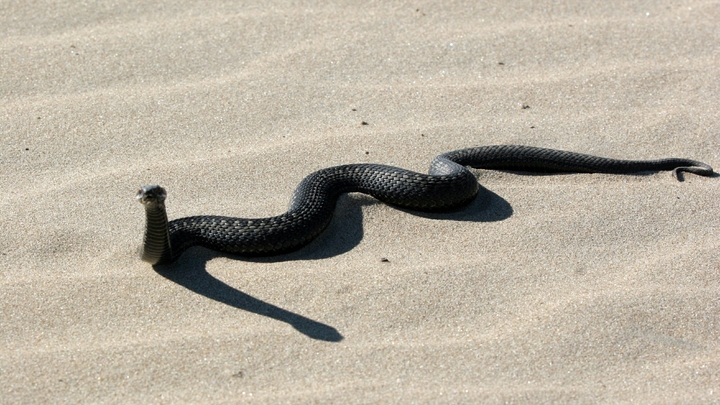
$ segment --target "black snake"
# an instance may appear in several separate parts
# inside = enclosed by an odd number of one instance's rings
[[[395,167],[375,164],[353,164],[331,167],[314,172],[303,179],[294,192],[288,211],[280,216],[252,219],[217,216],[196,216],[177,219],[168,222],[165,205],[166,190],[156,185],[142,187],[136,197],[145,207],[147,220],[141,259],[153,264],[166,264],[173,261],[190,246],[199,245],[219,251],[243,255],[269,255],[291,251],[308,243],[322,232],[330,222],[338,198],[342,193],[359,192],[368,194],[386,203],[423,211],[440,211],[459,207],[471,201],[478,192],[479,186],[476,178],[465,166],[487,169],[564,172],[629,173],[647,171],[672,170],[676,173],[683,171],[705,176],[713,176],[713,169],[706,164],[694,160],[673,158],[641,161],[612,159],[565,151],[517,145],[498,145],[464,149],[439,155],[432,162],[427,175]]]

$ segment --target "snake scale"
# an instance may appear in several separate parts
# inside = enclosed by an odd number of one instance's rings
[[[277,254],[294,250],[310,242],[326,228],[332,217],[336,202],[341,194],[349,192],[363,192],[389,204],[422,211],[438,211],[454,209],[468,203],[478,194],[479,186],[476,178],[465,166],[487,169],[555,172],[613,173],[618,174],[666,170],[689,172],[704,176],[713,176],[713,169],[705,163],[687,159],[672,158],[653,160],[619,160],[566,151],[518,145],[498,145],[469,148],[441,154],[432,161],[428,175],[390,166],[374,164],[350,164],[322,169],[305,177],[296,188],[287,212],[274,217],[250,219],[218,216],[194,216],[168,221],[165,204],[166,191],[158,185],[142,186],[136,197],[146,208],[146,227],[141,255],[142,259],[154,265],[172,263],[187,248],[196,245],[227,253],[257,256]]]

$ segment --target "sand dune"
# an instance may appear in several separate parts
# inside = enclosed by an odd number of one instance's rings
[[[681,183],[666,172],[636,176],[591,174],[545,175],[475,170],[486,192],[465,209],[449,214],[425,214],[398,210],[358,193],[342,197],[331,226],[319,239],[298,252],[268,259],[241,259],[193,247],[170,268],[156,271],[137,257],[144,225],[143,209],[133,198],[138,185],[160,183],[169,190],[168,207],[170,218],[201,214],[253,217],[283,213],[298,182],[314,170],[338,164],[372,161],[424,172],[436,154],[470,146],[513,143],[564,149],[617,158],[687,157],[720,167],[720,137],[717,3],[712,1],[630,3],[546,2],[301,3],[278,1],[259,6],[227,2],[145,2],[94,3],[0,3],[0,137],[0,284],[0,403],[620,403],[720,403],[719,299],[720,228],[718,179],[687,174]]]

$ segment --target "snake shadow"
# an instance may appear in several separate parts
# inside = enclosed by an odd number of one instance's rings
[[[284,309],[242,292],[211,275],[206,269],[206,263],[214,257],[208,250],[195,252],[180,263],[168,265],[157,265],[153,267],[156,272],[167,279],[176,283],[200,295],[235,308],[271,318],[288,324],[301,333],[313,339],[330,342],[339,342],[344,338],[336,329],[330,326]]]
[[[340,342],[343,338],[338,330],[330,326],[284,309],[238,290],[211,275],[207,270],[207,262],[215,258],[220,257],[256,262],[276,262],[300,260],[315,260],[337,256],[350,250],[359,244],[363,237],[362,218],[362,207],[381,203],[373,198],[362,194],[353,193],[341,197],[338,201],[334,217],[327,229],[316,239],[308,245],[295,252],[269,257],[246,257],[221,253],[200,247],[192,247],[173,264],[153,266],[154,270],[161,276],[198,294],[229,306],[287,323],[301,333],[312,339],[330,342]],[[500,221],[510,217],[513,211],[509,203],[498,195],[481,186],[478,195],[470,204],[451,212],[433,213],[421,212],[397,208],[412,215],[439,220],[486,222]]]

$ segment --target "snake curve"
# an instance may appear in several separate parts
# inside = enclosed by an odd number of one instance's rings
[[[390,166],[375,164],[350,164],[322,169],[305,177],[295,189],[288,211],[278,216],[252,219],[217,216],[194,216],[168,221],[165,204],[166,192],[162,187],[155,185],[141,187],[136,197],[146,208],[146,225],[141,259],[152,264],[168,264],[177,259],[187,248],[196,245],[227,253],[256,256],[271,255],[295,250],[310,242],[326,228],[332,217],[336,202],[341,194],[349,192],[363,192],[389,204],[422,211],[438,211],[454,209],[468,203],[478,194],[479,186],[476,178],[465,166],[482,169],[626,174],[648,171],[672,170],[676,175],[680,172],[688,172],[704,176],[713,176],[713,169],[705,163],[687,159],[672,158],[653,160],[619,160],[560,150],[516,145],[497,145],[469,148],[441,154],[432,161],[428,175]]]

